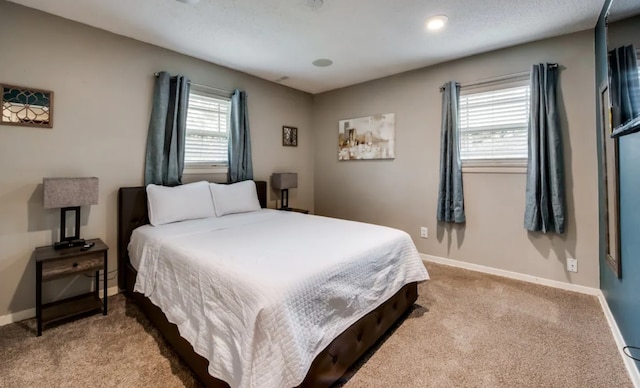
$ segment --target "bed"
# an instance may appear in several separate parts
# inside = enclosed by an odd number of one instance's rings
[[[258,380],[234,380],[234,375],[226,375],[223,367],[221,372],[217,361],[210,363],[207,359],[213,359],[211,346],[195,334],[203,324],[180,319],[191,306],[175,312],[174,306],[164,302],[165,312],[156,305],[163,305],[162,297],[154,296],[161,290],[168,292],[176,287],[168,285],[174,277],[173,271],[164,277],[157,275],[163,281],[149,282],[149,270],[144,266],[139,274],[141,254],[157,234],[172,229],[180,230],[173,245],[163,242],[166,251],[178,256],[189,250],[181,259],[158,257],[161,268],[174,266],[213,248],[223,251],[233,245],[229,241],[237,237],[228,230],[236,228],[243,231],[240,236],[252,233],[256,236],[264,236],[263,241],[237,255],[264,257],[273,261],[274,247],[267,242],[277,238],[273,230],[281,230],[288,225],[301,225],[302,230],[306,227],[320,228],[320,232],[348,226],[345,221],[272,210],[259,210],[250,215],[240,214],[222,219],[200,220],[176,224],[164,229],[150,227],[146,192],[144,187],[120,188],[118,211],[118,240],[119,288],[136,302],[175,350],[188,365],[205,386],[216,387],[228,387],[227,381],[231,381],[231,386],[279,386],[274,381],[264,380],[265,373],[257,373]],[[329,338],[318,339],[314,344],[321,347],[311,355],[303,353],[295,354],[297,346],[277,352],[282,347],[277,335],[288,337],[282,343],[300,342],[307,344],[313,336],[313,330],[305,331],[288,329],[287,322],[297,329],[296,322],[304,320],[277,304],[256,305],[256,316],[271,325],[264,324],[269,330],[263,337],[269,337],[249,352],[238,356],[239,361],[254,357],[258,362],[249,363],[256,368],[271,368],[275,375],[281,372],[283,381],[295,381],[304,387],[329,386],[341,377],[352,364],[368,349],[399,319],[408,312],[417,298],[417,281],[427,278],[414,270],[412,281],[396,285],[394,289],[380,289],[380,295],[385,295],[382,304],[378,301],[367,311],[353,315],[347,326],[345,318],[339,323],[345,326],[341,330],[339,325],[331,325],[326,331],[331,334]],[[313,296],[314,288],[304,282],[296,282],[295,293],[284,287],[281,293],[274,291],[274,296],[291,298],[286,304],[297,305],[300,299],[319,300]],[[268,279],[282,272],[271,272],[271,276],[238,278],[233,281],[248,284],[242,289],[251,289],[248,285],[265,283],[269,288],[263,288],[260,295],[267,289],[278,289],[277,285],[291,280],[284,276],[277,282],[268,283]],[[255,181],[260,207],[266,208],[266,182]],[[220,349],[227,346],[229,333],[219,330],[219,337],[213,336],[213,342]],[[240,311],[251,311],[253,294],[248,293],[246,299],[238,298],[247,306],[241,306]],[[254,339],[260,327],[257,323],[250,322],[239,333],[258,327],[248,338]],[[291,316],[291,318],[275,324],[266,318],[274,316]],[[295,244],[275,253],[284,257],[296,249]],[[199,267],[185,276],[200,277],[204,270]],[[218,275],[216,282],[223,282],[233,271]],[[368,232],[374,237],[381,227],[371,227]],[[316,266],[330,268],[330,264],[315,260]],[[200,238],[202,224],[207,231],[207,238]],[[224,317],[223,312],[216,308],[213,317]],[[309,311],[321,310],[322,305],[316,303]],[[269,265],[263,265],[261,273],[270,273]],[[210,369],[217,371],[214,375],[223,376],[219,379],[211,376]],[[301,362],[297,365],[296,360],[309,358],[309,362]],[[252,265],[261,266],[259,261],[251,261]],[[177,287],[186,287],[188,282],[182,282]],[[149,294],[148,290],[156,288],[158,292]],[[219,321],[217,328],[223,328],[223,321]],[[241,335],[230,342],[242,340]],[[278,357],[295,359],[281,361]],[[291,227],[290,233],[294,233],[297,227]],[[209,299],[201,305],[211,305]],[[265,352],[270,352],[271,357],[265,357]],[[306,374],[299,375],[302,367]],[[255,229],[259,223],[263,229]],[[282,325],[282,334],[277,330]],[[187,330],[190,323],[193,330]],[[361,297],[366,305],[366,297]],[[350,245],[359,245],[357,241]],[[170,322],[177,322],[180,327]],[[316,250],[323,248],[317,245]]]

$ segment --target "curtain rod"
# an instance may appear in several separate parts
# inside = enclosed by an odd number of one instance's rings
[[[213,90],[227,95],[230,96],[234,93],[233,92],[223,89],[213,87],[196,83],[189,81],[188,83],[193,86],[200,87],[198,88],[203,88]],[[154,76],[158,78],[159,74],[157,71],[155,74],[154,72]]]
[[[463,88],[468,87],[475,87],[496,82],[510,79],[515,78],[527,76],[531,73],[529,71],[520,72],[501,76],[485,79],[470,83],[460,85],[458,82],[457,85],[459,85]],[[552,68],[557,68],[560,66],[556,63],[551,63],[548,65]],[[441,93],[444,89],[444,85],[439,88]]]

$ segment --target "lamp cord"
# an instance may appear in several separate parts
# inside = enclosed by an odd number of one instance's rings
[[[623,349],[623,353],[628,357],[636,361],[640,362],[640,359],[635,357],[631,354],[631,349],[638,350],[640,350],[640,347],[632,346],[625,346]],[[629,351],[626,350],[629,349]]]

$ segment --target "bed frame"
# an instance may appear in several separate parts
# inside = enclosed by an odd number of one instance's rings
[[[177,326],[169,322],[163,312],[140,293],[133,292],[137,271],[131,266],[127,248],[134,229],[148,223],[147,200],[145,187],[120,188],[118,197],[118,282],[120,291],[133,299],[173,348],[192,370],[199,380],[207,387],[230,387],[227,383],[211,376],[208,372],[208,360],[195,353],[191,345],[179,335]],[[417,282],[406,285],[389,299],[351,326],[331,342],[314,360],[301,387],[328,387],[336,381],[370,348],[387,332],[392,325],[407,313],[417,298]],[[263,181],[255,181],[261,207],[266,208],[267,184]]]

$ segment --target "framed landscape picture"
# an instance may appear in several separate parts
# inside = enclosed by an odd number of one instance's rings
[[[339,121],[338,136],[338,160],[345,160],[395,159],[395,113],[388,113],[386,114],[380,114],[364,117],[349,119]]]

